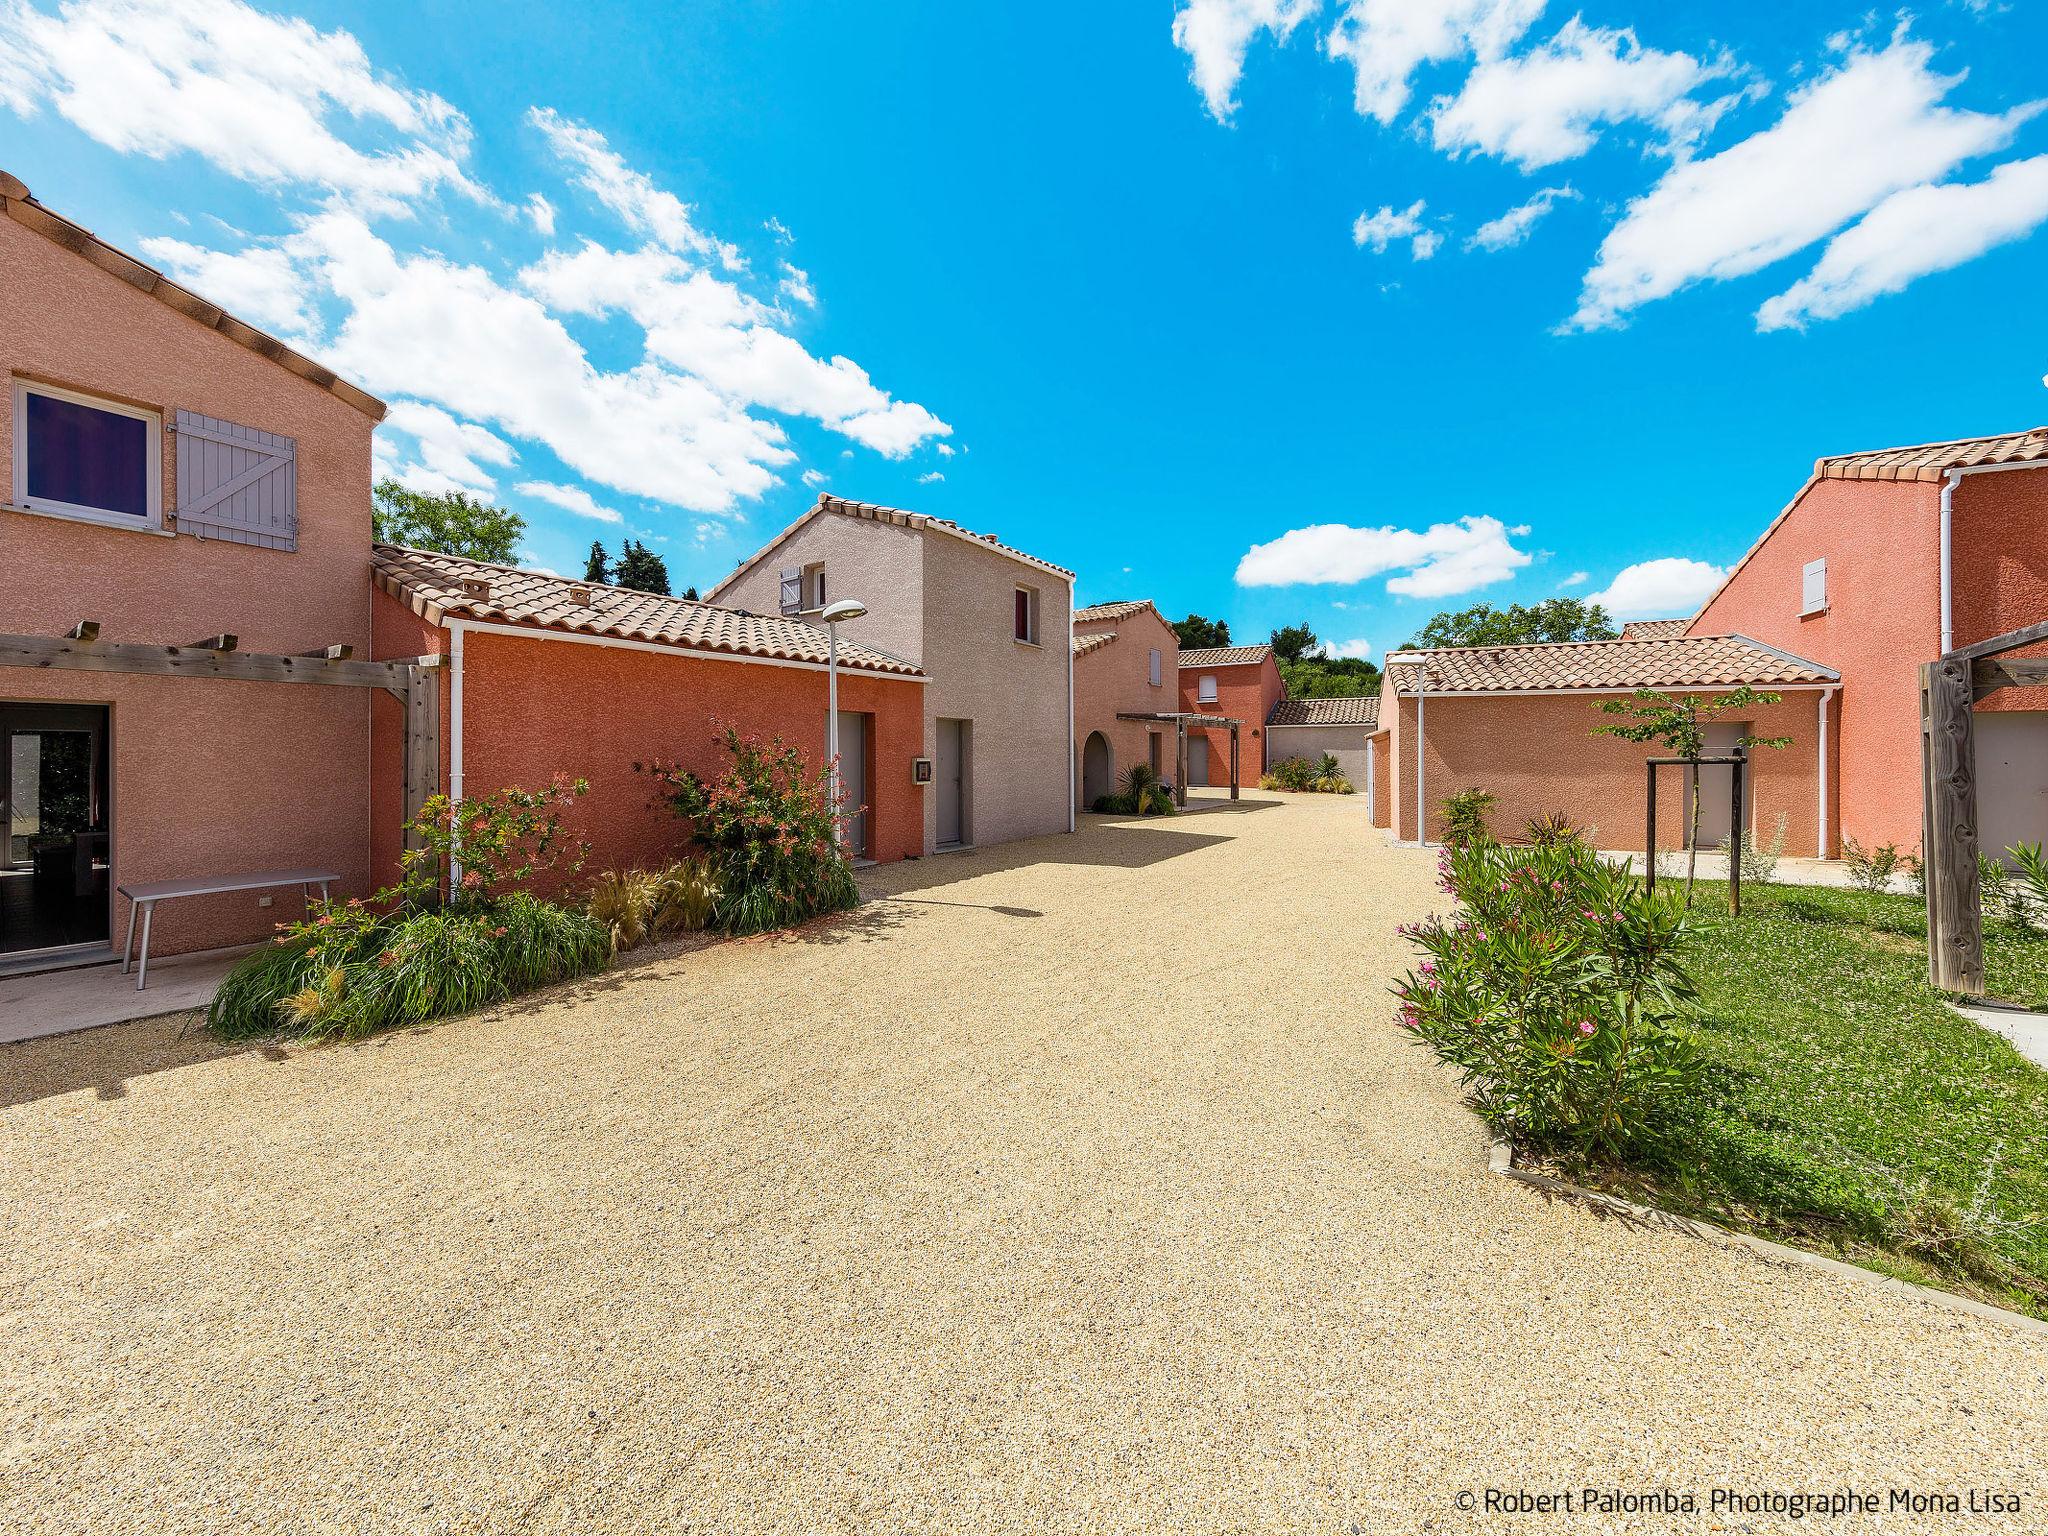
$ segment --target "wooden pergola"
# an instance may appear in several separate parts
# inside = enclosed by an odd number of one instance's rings
[[[222,633],[188,644],[172,645],[102,641],[99,621],[82,620],[63,636],[0,635],[0,667],[381,689],[398,699],[405,708],[404,813],[408,822],[439,786],[441,732],[439,686],[433,670],[443,663],[439,656],[380,661],[355,661],[351,646],[335,645],[296,655],[241,653],[235,634]]]
[[[1176,806],[1186,808],[1187,732],[1191,724],[1204,727],[1228,727],[1230,735],[1230,798],[1234,801],[1240,799],[1240,730],[1242,723],[1239,719],[1195,712],[1118,712],[1117,719],[1172,724],[1176,727],[1176,767],[1174,791]]]
[[[2042,622],[1954,650],[1921,667],[1923,774],[1923,853],[1926,881],[1930,982],[1939,990],[1981,996],[1985,992],[1982,929],[1974,723],[1974,703],[2004,688],[2048,685],[2048,658],[2006,658],[2006,653],[2048,639],[2048,622]]]

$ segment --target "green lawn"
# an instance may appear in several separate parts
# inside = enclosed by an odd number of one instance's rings
[[[1918,899],[1830,889],[1745,886],[1743,917],[1727,916],[1725,884],[1702,882],[1695,898],[1700,934],[1688,966],[1703,995],[1700,1043],[1709,1063],[1706,1091],[1688,1113],[1669,1152],[1608,1183],[1653,1196],[1658,1204],[1844,1255],[1865,1264],[2048,1317],[2048,1073],[1949,1009],[1926,984],[1923,917]],[[2048,939],[2026,939],[1994,926],[1985,935],[1990,991],[2010,1000],[2048,1007]]]

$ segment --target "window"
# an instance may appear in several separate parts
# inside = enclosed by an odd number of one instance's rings
[[[1217,680],[1214,675],[1202,675],[1198,681],[1198,701],[1211,703],[1216,702],[1218,697]]]
[[[127,526],[157,528],[161,521],[161,419],[156,413],[17,379],[14,406],[13,501],[19,508]]]
[[[1014,637],[1018,642],[1036,645],[1039,641],[1039,594],[1035,588],[1021,587],[1015,588]]]
[[[1802,569],[1802,588],[1800,613],[1802,617],[1823,612],[1827,610],[1826,587],[1826,563],[1824,558],[1807,563]]]
[[[1149,677],[1150,685],[1156,687],[1160,686],[1162,682],[1162,660],[1161,653],[1156,647],[1149,651]]]
[[[801,580],[802,592],[802,608],[806,611],[820,611],[826,606],[825,567],[824,562],[817,562],[803,567]]]

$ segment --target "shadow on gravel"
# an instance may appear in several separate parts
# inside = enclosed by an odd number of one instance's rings
[[[252,1054],[273,1062],[285,1059],[287,1052],[273,1044],[221,1041],[204,1030],[204,1015],[197,1010],[108,1025],[0,1046],[0,1109],[90,1088],[102,1102],[126,1098],[130,1081],[159,1072],[177,1070],[230,1056]]]

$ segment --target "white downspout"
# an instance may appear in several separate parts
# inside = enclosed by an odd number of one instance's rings
[[[1426,846],[1426,803],[1424,770],[1424,713],[1426,698],[1426,681],[1418,672],[1416,743],[1416,769],[1417,847]]]
[[[1818,770],[1817,774],[1818,800],[1817,858],[1824,860],[1828,857],[1829,782],[1828,777],[1829,708],[1836,689],[1826,688],[1820,692],[1818,700]]]
[[[463,750],[464,642],[466,626],[461,619],[450,619],[449,627],[451,637],[450,740],[450,773],[451,837],[454,841],[450,861],[451,896],[453,887],[459,886],[463,873],[459,849],[460,812],[464,794]]]
[[[1375,786],[1376,781],[1375,760],[1376,755],[1373,737],[1369,733],[1366,739],[1366,810],[1369,827],[1376,823],[1376,809]]]
[[[1074,712],[1074,579],[1069,576],[1069,616],[1067,658],[1067,701],[1068,746],[1067,761],[1069,772],[1069,783],[1067,799],[1069,834],[1077,830],[1076,801],[1076,757]]]
[[[1946,472],[1940,499],[1939,548],[1940,610],[1940,649],[1943,656],[1954,648],[1953,635],[1953,587],[1952,582],[1953,560],[1953,502],[1955,492],[1961,481],[1963,470],[1951,468]]]

